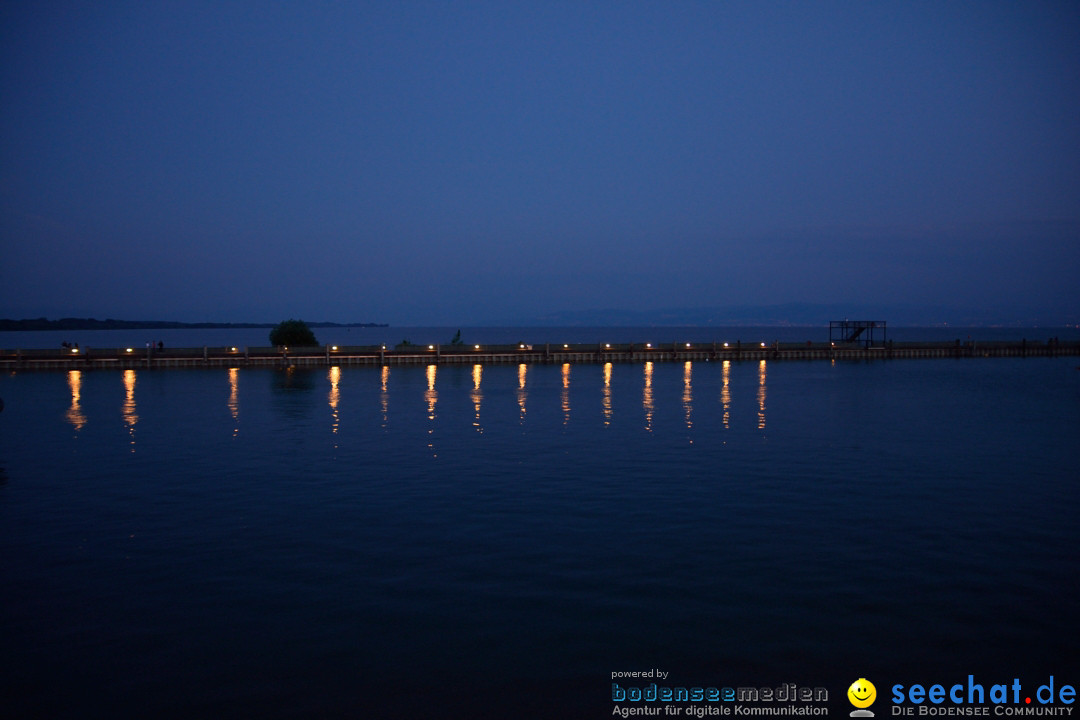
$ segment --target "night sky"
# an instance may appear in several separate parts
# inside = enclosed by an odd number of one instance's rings
[[[1029,317],[1077,318],[1080,294],[1080,2],[648,2],[220,2],[5,2],[0,5],[0,317],[83,317],[209,321],[317,320],[462,325],[521,321],[557,313],[608,308],[636,311],[793,303],[838,303],[859,311],[891,304],[989,310],[1006,322]]]

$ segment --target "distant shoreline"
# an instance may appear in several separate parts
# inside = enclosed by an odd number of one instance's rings
[[[143,321],[136,321],[109,319],[101,320],[90,318],[64,318],[57,320],[49,320],[45,318],[18,320],[0,319],[0,331],[103,330],[181,329],[222,329],[245,328],[273,328],[278,323],[216,323],[212,322],[192,323],[153,320]],[[354,327],[390,327],[384,323],[356,323],[306,322],[308,326],[313,328]]]

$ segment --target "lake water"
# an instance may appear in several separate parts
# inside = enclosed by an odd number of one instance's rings
[[[1048,679],[1080,685],[1080,625],[1079,360],[1068,358],[910,360],[840,363],[821,361],[452,367],[15,372],[0,377],[0,576],[4,578],[0,631],[3,708],[9,717],[100,717],[603,718],[612,716],[612,673],[660,668],[671,685],[826,686],[832,716],[847,717],[846,687],[858,677],[876,682],[880,718],[893,683],[1022,682],[1029,693]]]

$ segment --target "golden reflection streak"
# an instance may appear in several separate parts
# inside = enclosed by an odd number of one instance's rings
[[[333,434],[337,434],[339,427],[339,415],[338,406],[340,398],[339,386],[341,371],[339,366],[332,366],[329,370],[327,376],[331,386],[328,396],[328,403],[331,409],[332,419],[331,429]]]
[[[654,363],[649,361],[644,364],[643,408],[645,412],[645,429],[650,432],[652,431],[652,422],[654,410],[654,403],[652,383],[653,381]]]
[[[131,448],[131,452],[135,451],[134,427],[138,420],[138,416],[136,412],[135,394],[136,374],[134,369],[126,369],[123,374],[123,380],[125,388],[125,400],[122,409],[123,415],[125,422],[128,426]]]
[[[483,433],[483,428],[480,422],[480,412],[483,395],[481,388],[483,364],[474,364],[472,372],[473,382],[473,389],[470,396],[474,406],[474,420],[473,425],[478,433]]]
[[[731,364],[731,360],[724,360],[722,367],[722,381],[721,400],[723,411],[723,427],[730,430],[731,399],[730,382]]]
[[[381,385],[380,400],[382,416],[382,427],[385,429],[388,423],[388,381],[390,373],[390,366],[384,365],[381,370]]]
[[[612,417],[612,400],[611,381],[613,368],[613,364],[609,362],[604,364],[603,371],[603,378],[604,382],[602,407],[603,405],[604,425],[610,425]]]
[[[435,410],[438,397],[436,389],[436,381],[437,365],[431,364],[426,367],[427,389],[425,393],[425,399],[428,403],[427,408],[429,419],[434,419],[435,415]]]
[[[523,422],[526,415],[526,406],[527,392],[526,388],[527,370],[527,364],[521,363],[518,369],[518,384],[517,396],[519,407],[519,422]]]
[[[434,364],[429,364],[426,369],[427,385],[427,390],[425,393],[425,398],[427,402],[428,418],[431,423],[428,429],[429,440],[428,447],[433,452],[433,457],[437,457],[434,447],[433,439],[434,427],[434,421],[436,417],[436,406],[438,398],[436,387],[436,380],[437,366]]]
[[[76,431],[80,431],[86,423],[87,419],[80,406],[81,391],[81,377],[82,371],[76,370],[72,370],[68,372],[68,382],[72,395],[72,401],[71,406],[66,414],[66,418],[73,426]]]
[[[684,384],[683,403],[685,412],[686,426],[689,431],[693,426],[692,413],[693,398],[692,387],[692,362],[687,360],[684,364]]]
[[[561,370],[562,381],[561,398],[561,404],[564,416],[563,421],[564,426],[568,424],[570,413],[570,406],[569,393],[571,365],[568,363],[563,363]]]
[[[239,372],[238,368],[230,368],[228,372],[228,376],[230,387],[230,394],[227,405],[231,415],[234,420],[238,418],[238,384]]]
[[[758,413],[758,429],[765,429],[766,387],[766,360],[761,360],[759,364],[759,385],[757,397],[759,406]]]
[[[228,374],[230,389],[230,394],[227,405],[231,415],[234,421],[238,421],[238,389],[239,372],[239,368],[230,368]],[[233,437],[237,437],[239,430],[238,422],[233,429]]]

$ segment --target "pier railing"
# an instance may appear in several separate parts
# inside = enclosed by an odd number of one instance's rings
[[[771,360],[866,360],[895,358],[1034,357],[1080,355],[1080,341],[1049,341],[886,342],[876,346],[839,343],[755,343],[729,342],[693,343],[615,343],[448,345],[275,347],[206,346],[197,348],[80,348],[0,350],[0,368],[35,369],[214,367],[529,363],[573,363]]]

